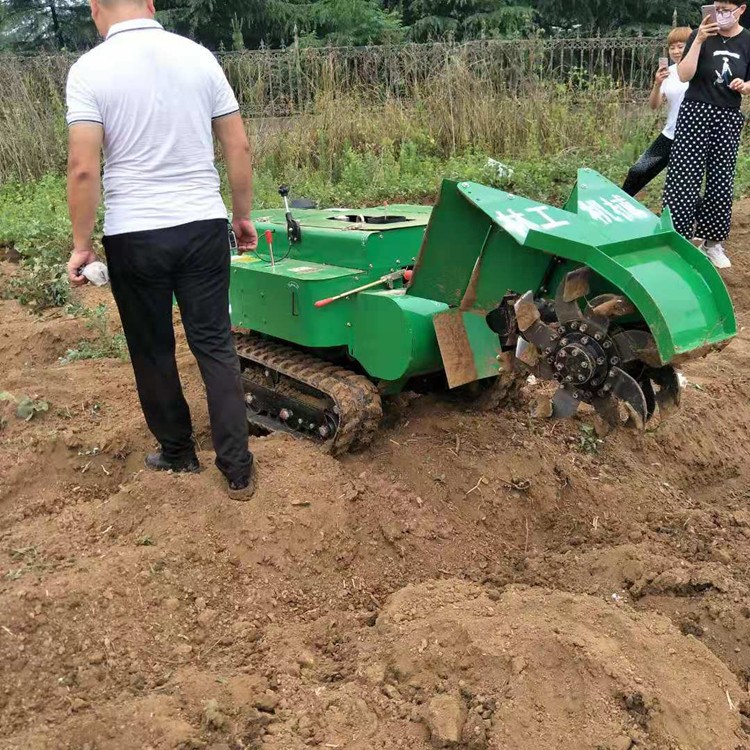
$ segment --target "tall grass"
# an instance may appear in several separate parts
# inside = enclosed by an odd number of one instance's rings
[[[372,50],[316,52],[302,51],[284,56],[275,53],[222,57],[248,119],[248,126],[261,157],[269,156],[274,165],[306,166],[333,174],[342,145],[361,150],[380,149],[384,141],[416,144],[420,154],[448,159],[469,149],[489,152],[500,158],[524,158],[555,153],[585,141],[594,152],[605,142],[608,148],[632,136],[632,131],[652,124],[632,102],[642,98],[619,77],[597,71],[604,65],[598,58],[589,60],[590,68],[557,66],[554,75],[544,75],[553,58],[532,55],[533,46],[515,55],[518,67],[509,67],[511,46],[503,45],[503,60],[487,56],[495,50],[481,46],[437,47],[420,46],[418,72],[408,68],[404,52],[395,58],[401,67],[389,68]],[[63,169],[65,160],[64,81],[72,57],[58,56],[24,58],[0,56],[3,83],[0,87],[0,181],[33,179]],[[267,72],[262,64],[270,54],[277,67]],[[294,118],[272,116],[279,111],[296,111]],[[434,69],[422,68],[434,56]],[[286,78],[279,79],[279,68],[284,67]],[[309,77],[310,69],[318,75],[314,82]]]

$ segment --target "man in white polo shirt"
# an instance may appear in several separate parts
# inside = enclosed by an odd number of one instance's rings
[[[105,162],[103,182],[105,203],[104,245],[113,292],[129,348],[140,401],[149,427],[162,449],[146,458],[146,466],[155,470],[198,471],[190,413],[182,391],[175,359],[172,301],[176,297],[190,348],[197,360],[206,387],[216,464],[228,481],[230,495],[245,500],[254,490],[253,458],[248,449],[248,428],[239,365],[231,335],[228,305],[230,250],[229,225],[214,161],[212,131],[221,143],[232,194],[232,225],[240,252],[256,247],[258,238],[250,218],[252,196],[250,151],[236,99],[216,59],[208,50],[182,37],[167,32],[155,21],[153,0],[90,0],[93,20],[105,41],[82,57],[71,68],[67,84],[67,118],[69,126],[68,202],[73,230],[74,249],[68,267],[72,285],[87,283],[80,268],[95,260],[92,238],[100,195],[100,155],[103,147]]]

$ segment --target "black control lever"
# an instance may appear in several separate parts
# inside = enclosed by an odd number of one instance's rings
[[[286,213],[287,233],[290,244],[301,242],[301,227],[298,221],[296,221],[292,215],[289,205],[288,199],[289,191],[289,187],[285,185],[281,185],[278,192],[283,199]]]

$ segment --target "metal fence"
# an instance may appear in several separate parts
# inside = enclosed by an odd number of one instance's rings
[[[375,104],[388,98],[418,99],[421,93],[460,79],[487,85],[494,90],[512,95],[530,94],[542,84],[583,93],[620,92],[625,98],[650,87],[658,57],[664,53],[662,40],[645,38],[591,38],[551,40],[484,40],[459,44],[445,43],[347,48],[300,48],[296,44],[283,50],[266,49],[218,54],[247,117],[278,117],[310,112],[320,93],[351,93],[367,97]],[[24,90],[31,99],[62,100],[66,73],[75,57],[63,55],[20,57],[0,56],[0,78],[8,85],[0,87],[0,107],[16,104],[19,91]]]
[[[260,50],[220,55],[221,62],[240,99],[242,108],[251,116],[281,116],[308,111],[320,92],[358,92],[376,101],[391,97],[416,100],[423,91],[457,75],[468,75],[475,82],[490,84],[493,89],[515,95],[526,94],[545,84],[579,92],[621,91],[624,97],[651,87],[659,56],[664,54],[662,40],[597,38],[556,40],[492,40],[455,44],[444,43],[352,48],[289,48],[285,50]]]

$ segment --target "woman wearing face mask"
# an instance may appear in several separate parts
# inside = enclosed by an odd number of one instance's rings
[[[630,169],[622,188],[629,195],[634,196],[667,167],[672,146],[678,114],[688,83],[680,81],[677,71],[677,65],[681,60],[685,45],[691,33],[689,26],[672,29],[667,39],[668,51],[672,64],[668,67],[660,68],[656,73],[653,87],[649,99],[649,105],[652,110],[657,110],[666,100],[667,106],[667,119],[664,129]]]
[[[715,16],[706,15],[698,29],[690,35],[681,61],[677,67],[679,78],[689,83],[678,117],[664,192],[664,205],[669,207],[676,230],[688,239],[696,235],[704,239],[701,248],[717,268],[729,268],[731,264],[722,244],[728,237],[730,229],[736,160],[744,118],[740,110],[742,95],[750,95],[750,32],[740,25],[739,20],[746,8],[745,4],[718,1],[714,4]],[[705,175],[705,190],[703,200],[698,200]]]

